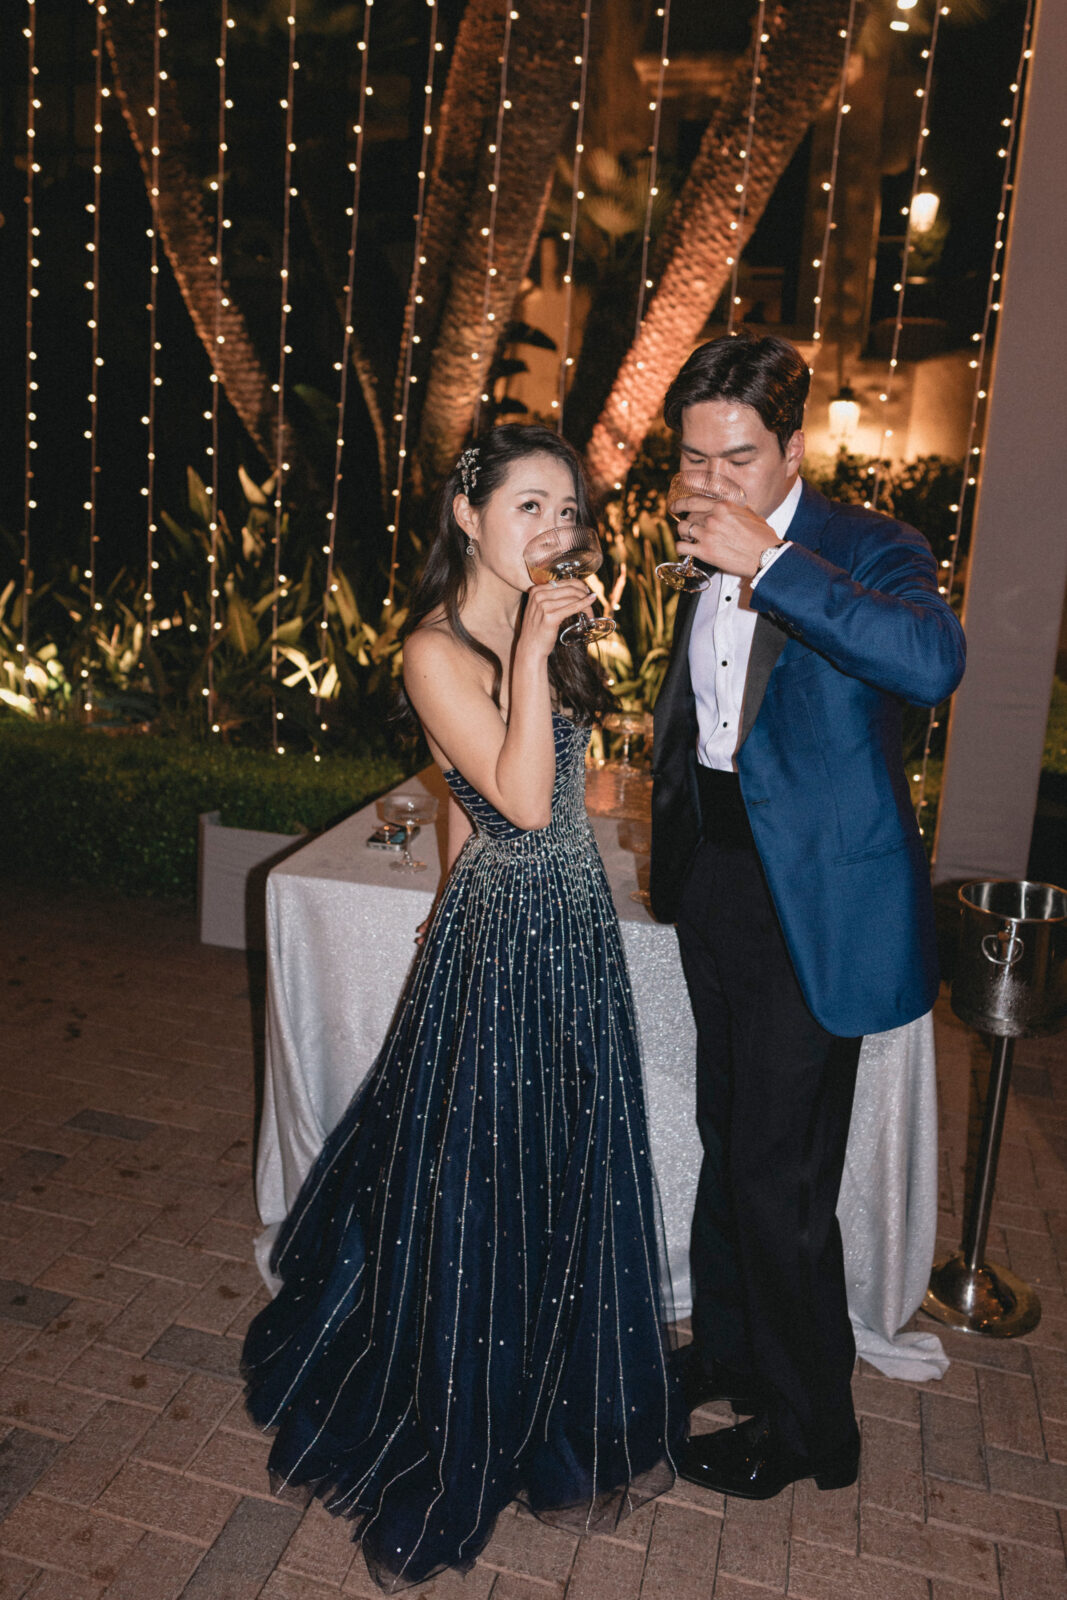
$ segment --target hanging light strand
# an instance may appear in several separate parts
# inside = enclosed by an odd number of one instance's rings
[[[956,518],[950,542],[950,556],[941,561],[940,593],[950,598],[954,587],[966,506],[970,491],[977,491],[981,446],[975,443],[979,429],[979,417],[988,398],[987,377],[990,362],[994,318],[999,311],[1005,247],[1019,129],[1031,54],[1034,0],[1028,0],[1016,73],[1010,87],[1012,98],[1010,114],[1001,121],[1006,134],[998,154],[1004,165],[994,235],[990,273],[981,328],[971,337],[977,347],[969,364],[975,375],[959,500],[951,509]],[[934,732],[940,727],[939,706],[930,711],[913,802],[922,828],[922,812],[927,805],[926,791]]]
[[[218,616],[219,584],[220,415],[221,387],[218,370],[220,348],[225,339],[222,329],[222,314],[228,303],[224,290],[223,259],[225,219],[225,178],[228,149],[226,114],[230,106],[227,89],[228,34],[234,23],[229,14],[229,0],[221,0],[219,48],[216,64],[218,71],[217,158],[216,175],[211,185],[216,201],[214,251],[210,261],[214,271],[213,369],[211,374],[210,447],[210,506],[208,567],[209,589],[209,639],[213,641],[221,626]],[[207,679],[208,720],[213,732],[220,732],[214,670],[214,648],[208,652]]]
[[[738,235],[734,245],[734,253],[726,259],[732,267],[727,326],[727,335],[733,334],[740,299],[738,294],[742,238],[747,211],[747,196],[758,93],[761,80],[762,49],[770,36],[764,31],[766,0],[759,0],[754,31],[754,48],[752,73],[744,149],[740,153],[742,164],[740,181],[734,187],[738,195],[737,216],[730,224],[730,230]]]
[[[350,164],[353,180],[347,278],[344,302],[344,330],[340,360],[334,365],[340,376],[331,507],[327,514],[328,528],[326,575],[321,618],[319,625],[322,648],[322,673],[316,681],[315,712],[321,731],[326,731],[326,723],[321,720],[322,684],[326,669],[326,647],[330,597],[337,589],[334,573],[337,521],[342,474],[348,382],[354,326],[355,271],[364,144],[367,107],[370,29],[373,0],[365,0],[363,33],[358,45],[360,56],[360,81],[357,118],[354,128],[356,139],[354,158]]]
[[[153,101],[147,112],[151,119],[150,174],[149,194],[151,218],[147,234],[150,241],[148,319],[148,394],[147,411],[143,421],[147,429],[147,463],[146,486],[141,490],[146,502],[146,538],[145,633],[150,636],[157,633],[155,622],[154,574],[157,568],[154,550],[156,481],[156,391],[163,384],[158,372],[158,325],[160,140],[159,127],[162,81],[161,44],[166,32],[163,22],[163,0],[154,0],[152,73],[153,77]]]
[[[90,238],[86,245],[90,258],[89,277],[86,287],[90,295],[90,381],[88,394],[89,422],[86,434],[89,444],[89,464],[88,497],[84,504],[88,519],[86,580],[89,586],[89,625],[86,636],[86,654],[79,672],[85,689],[84,709],[90,713],[93,708],[92,662],[93,658],[92,625],[102,606],[97,597],[98,430],[100,369],[103,365],[100,349],[99,312],[100,308],[102,163],[103,106],[107,92],[103,83],[105,5],[102,0],[89,0],[95,11],[93,110],[92,200],[86,208],[91,218]]]
[[[35,274],[39,266],[37,243],[39,232],[36,221],[36,179],[40,172],[36,143],[36,113],[40,108],[37,80],[39,73],[36,61],[37,29],[36,0],[28,0],[27,23],[23,30],[27,45],[27,159],[26,218],[25,385],[23,546],[21,562],[23,572],[21,634],[16,649],[22,657],[23,689],[29,689],[29,611],[32,595],[31,545],[30,539],[31,513],[36,507],[33,459],[38,442],[32,437],[38,384],[34,375],[36,356],[34,345],[34,301],[38,296]]]
[[[813,305],[813,342],[822,340],[822,315],[825,296],[826,273],[832,234],[836,229],[836,206],[840,148],[844,117],[850,110],[846,97],[848,68],[851,55],[855,22],[856,0],[851,0],[846,25],[840,32],[843,43],[842,64],[837,96],[831,159],[828,178],[823,181],[822,188],[826,196],[826,215],[820,255],[812,264],[818,270]]]
[[[577,113],[575,152],[572,177],[572,187],[569,229],[564,238],[568,246],[564,278],[564,311],[561,358],[558,375],[557,399],[552,402],[552,408],[557,410],[557,433],[562,437],[564,404],[569,370],[573,365],[570,349],[573,305],[573,282],[579,202],[585,197],[580,187],[582,158],[584,151],[584,125],[586,108],[591,16],[591,0],[583,14],[583,34],[581,55],[575,59],[580,71],[578,99],[570,104]]]
[[[498,204],[505,114],[512,106],[507,96],[508,67],[512,25],[519,15],[507,5],[506,9],[503,42],[500,60],[500,87],[494,141],[488,148],[493,157],[492,179],[487,186],[490,198],[488,223],[481,231],[486,240],[486,269],[483,291],[481,339],[490,362],[496,343],[495,314],[490,308],[493,279],[498,275],[494,260],[497,208]],[[482,391],[475,405],[472,424],[474,432],[478,429],[481,406],[490,400],[488,391]],[[477,361],[482,358],[483,352],[472,352],[472,360]]]
[[[919,189],[920,179],[926,175],[925,154],[930,133],[929,121],[933,75],[941,18],[949,14],[949,6],[935,6],[929,46],[922,52],[926,65],[923,87],[915,91],[921,102],[920,130],[917,137],[909,204],[901,210],[906,219],[899,280],[894,286],[897,297],[888,373],[883,390],[878,395],[879,403],[886,408],[892,399],[899,362],[899,353],[903,324],[909,254],[913,230],[914,199]],[[893,429],[884,423],[874,469],[870,497],[863,502],[866,508],[877,508],[883,481],[883,461],[887,444],[893,433]]]
[[[652,282],[648,277],[648,272],[654,204],[659,192],[657,184],[658,162],[665,75],[669,62],[668,50],[671,0],[665,0],[660,12],[662,19],[660,57],[655,96],[649,107],[653,114],[652,138],[649,148],[649,187],[646,203],[642,241],[642,251],[635,321],[635,340],[640,331],[643,320],[647,292],[652,289]]]
[[[285,396],[286,359],[292,350],[288,342],[288,318],[291,312],[289,275],[291,227],[291,202],[296,192],[292,185],[292,158],[296,148],[293,137],[296,60],[296,16],[291,12],[287,16],[288,37],[286,93],[281,105],[285,112],[284,139],[282,227],[280,280],[281,290],[278,373],[275,387],[278,399],[276,419],[273,545],[273,585],[271,641],[271,710],[272,742],[275,753],[284,754],[285,748],[280,739],[278,725],[281,718],[277,702],[277,693],[280,653],[277,636],[280,618],[279,601],[284,490],[288,468]]]
[[[417,307],[423,302],[420,291],[421,269],[427,262],[422,253],[429,143],[433,131],[432,112],[435,59],[439,49],[437,38],[439,14],[436,0],[426,0],[431,14],[428,61],[424,89],[423,116],[414,239],[414,260],[404,324],[404,361],[399,410],[393,418],[399,425],[398,458],[395,484],[391,492],[392,520],[388,525],[391,541],[390,563],[385,608],[393,605],[398,564],[397,551],[406,462],[411,387],[418,381],[413,369]]]

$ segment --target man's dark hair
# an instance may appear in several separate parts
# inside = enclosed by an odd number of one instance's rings
[[[810,385],[809,368],[797,349],[786,340],[770,335],[761,338],[744,331],[735,336],[722,337],[702,344],[691,354],[668,389],[663,408],[664,421],[674,432],[681,432],[683,411],[687,406],[709,400],[733,400],[749,406],[756,411],[765,427],[777,436],[783,455],[789,438],[803,425],[804,407]]]

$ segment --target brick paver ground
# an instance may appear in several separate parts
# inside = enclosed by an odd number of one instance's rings
[[[82,895],[8,894],[0,970],[0,1600],[254,1600],[318,1600],[376,1595],[344,1524],[269,1497],[264,1444],[243,1415],[236,1367],[244,1328],[263,1298],[250,1252],[256,1224],[250,1179],[255,1085],[261,1050],[262,967],[238,953],[199,947],[189,910]],[[488,1550],[466,1579],[449,1574],[410,1593],[436,1600],[753,1600],[782,1593],[804,1600],[1064,1600],[1067,1469],[1067,1036],[1020,1045],[1001,1163],[990,1252],[1040,1287],[1045,1316],[1034,1335],[1006,1343],[948,1335],[952,1364],[943,1381],[911,1386],[861,1367],[854,1382],[864,1448],[858,1487],[826,1494],[805,1483],[762,1505],[711,1497],[684,1484],[606,1537],[574,1538],[513,1510],[503,1515]],[[985,1059],[981,1044],[941,1004],[938,1033],[942,1101],[943,1243],[958,1243],[971,1109]]]

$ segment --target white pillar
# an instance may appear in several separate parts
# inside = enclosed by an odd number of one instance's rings
[[[1032,56],[1003,280],[995,360],[964,611],[969,667],[952,709],[934,864],[934,881],[1025,876],[1067,575],[1067,190],[1064,155],[1067,148],[1067,6],[1062,0],[1040,0],[1032,42]]]

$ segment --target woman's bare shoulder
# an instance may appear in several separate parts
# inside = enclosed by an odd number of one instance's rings
[[[431,614],[404,641],[404,665],[433,666],[445,661],[457,661],[466,654],[459,640],[455,637],[443,614]]]
[[[472,696],[477,700],[488,693],[483,682],[484,670],[478,658],[457,638],[442,615],[439,620],[430,615],[405,641],[403,663],[405,687],[416,701],[416,710],[427,695],[432,702],[439,701],[442,694]]]

